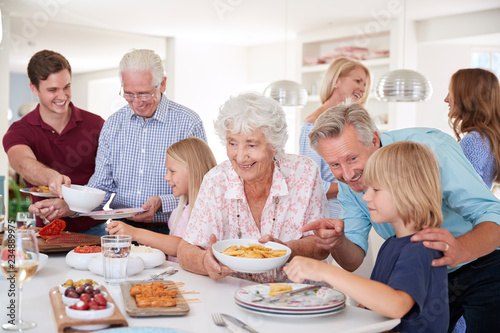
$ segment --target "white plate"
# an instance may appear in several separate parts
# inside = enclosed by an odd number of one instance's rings
[[[38,272],[45,267],[48,261],[48,255],[41,253],[39,253],[39,261],[37,271]]]
[[[269,301],[264,301],[252,303],[252,301],[261,298],[258,296],[269,297],[270,287],[271,283],[252,285],[236,290],[234,297],[237,302],[248,307],[261,310],[265,308],[266,310],[303,311],[318,311],[330,310],[344,304],[345,302],[345,295],[331,288],[325,287],[319,287],[315,289],[291,295],[277,300]],[[308,284],[286,283],[279,283],[291,286],[293,290],[309,286]]]
[[[79,216],[88,216],[94,219],[98,220],[117,219],[131,217],[137,214],[145,212],[146,210],[139,208],[121,208],[123,209],[108,210],[94,211],[89,213],[81,214]]]
[[[127,277],[132,276],[144,270],[144,264],[143,260],[139,257],[131,257],[129,256],[127,264]],[[90,259],[88,265],[88,269],[92,272],[98,275],[103,276],[103,269],[102,254],[98,254],[98,256],[95,256]]]
[[[235,303],[240,307],[245,310],[255,314],[256,313],[267,316],[277,317],[292,318],[307,318],[323,316],[336,314],[341,312],[345,309],[345,305],[337,309],[323,312],[321,311],[317,312],[297,313],[282,313],[274,312],[270,310],[263,310],[251,308],[239,303]]]
[[[153,268],[162,264],[166,261],[166,257],[164,253],[161,251],[157,249],[152,249],[151,248],[152,252],[134,252],[133,248],[135,247],[133,246],[131,251],[130,254],[131,257],[139,257],[143,260],[145,269],[148,269]]]
[[[228,239],[219,241],[212,245],[213,254],[219,262],[234,270],[235,271],[245,273],[263,273],[282,266],[286,263],[291,253],[291,249],[284,245],[276,242],[259,243],[257,239]],[[284,256],[272,258],[244,258],[227,255],[221,253],[232,245],[241,246],[247,246],[250,244],[259,244],[272,249],[286,250],[286,254]]]
[[[51,197],[53,198],[58,197],[55,195],[50,193],[38,192],[32,192],[31,193],[30,188],[24,188],[20,189],[20,192],[25,193],[32,194],[30,195],[41,197],[45,197],[49,198]]]

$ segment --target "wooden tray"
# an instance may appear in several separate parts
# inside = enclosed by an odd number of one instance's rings
[[[93,245],[101,245],[101,240],[100,236],[88,235],[79,233],[67,232],[63,231],[63,233],[74,235],[79,235],[84,236],[87,240],[82,243],[78,242],[78,243],[63,243],[51,244],[46,242],[48,241],[41,237],[37,237],[39,252],[44,253],[67,252],[72,251],[76,246]]]
[[[83,320],[71,318],[66,315],[65,309],[65,305],[62,301],[62,296],[59,291],[59,287],[55,287],[50,290],[49,295],[51,302],[58,332],[58,333],[81,332],[91,332],[89,331],[78,330],[71,327],[74,326],[104,324],[111,324],[108,328],[121,327],[127,327],[128,324],[125,318],[105,287],[100,286],[101,291],[107,292],[107,301],[115,305],[115,311],[113,315],[107,318],[88,320]]]
[[[166,280],[164,281],[128,281],[120,283],[121,290],[125,305],[125,309],[128,315],[135,317],[165,316],[182,316],[187,314],[190,309],[188,304],[178,304],[174,307],[162,308],[157,307],[145,308],[138,308],[136,304],[135,299],[130,294],[130,289],[136,284],[148,284],[154,282],[161,282],[165,284],[174,283],[173,281]],[[178,299],[184,299],[181,293],[175,298]],[[169,288],[169,290],[179,290],[176,288]]]

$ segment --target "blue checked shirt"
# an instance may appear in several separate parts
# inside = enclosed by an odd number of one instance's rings
[[[196,113],[189,109],[168,99],[163,94],[158,107],[152,118],[145,119],[136,115],[129,105],[122,108],[112,115],[104,124],[99,139],[99,145],[96,158],[95,172],[89,181],[88,186],[101,189],[107,192],[105,200],[102,205],[108,200],[111,193],[117,193],[111,205],[112,209],[141,207],[151,196],[157,196],[161,198],[163,208],[155,214],[153,222],[167,222],[171,211],[177,207],[177,199],[173,196],[170,186],[163,178],[167,171],[165,165],[166,151],[171,144],[191,136],[195,136],[207,141],[202,121]]]

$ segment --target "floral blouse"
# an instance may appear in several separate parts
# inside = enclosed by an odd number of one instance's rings
[[[258,228],[254,220],[244,193],[244,184],[231,165],[230,161],[225,161],[208,172],[205,176],[187,226],[183,239],[191,244],[207,248],[210,235],[214,234],[218,240],[244,238],[257,239],[267,234],[284,242],[296,240],[313,232],[302,234],[301,229],[304,225],[322,218],[328,217],[328,203],[323,188],[320,174],[317,165],[310,159],[304,156],[292,155],[287,156],[276,161],[270,193],[263,209],[261,220],[261,232]],[[239,273],[235,276],[259,282],[273,282],[286,280],[286,276],[279,268],[279,272],[272,272],[257,274],[247,274]]]

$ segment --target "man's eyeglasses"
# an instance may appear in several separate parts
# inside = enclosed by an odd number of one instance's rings
[[[159,86],[159,84],[155,86],[153,93],[143,93],[135,95],[134,94],[126,93],[123,92],[123,87],[119,94],[128,102],[131,102],[135,99],[133,98],[137,98],[142,101],[147,101],[151,100],[154,96],[155,93]]]

